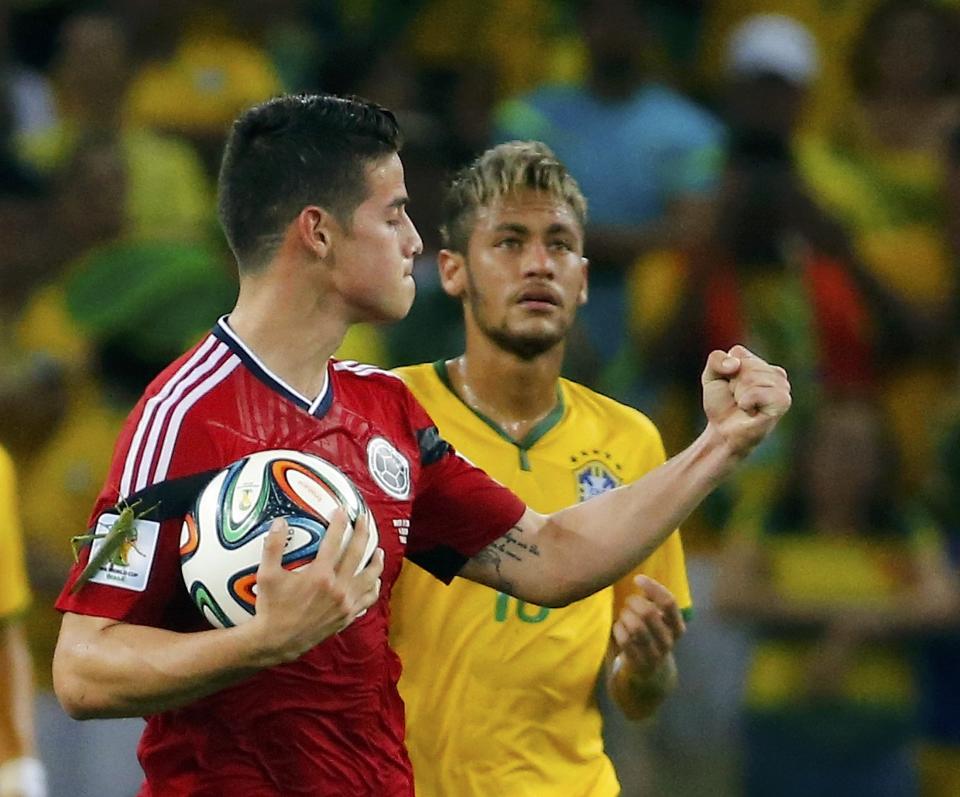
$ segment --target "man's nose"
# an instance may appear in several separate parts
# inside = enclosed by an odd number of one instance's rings
[[[542,243],[537,242],[530,245],[527,250],[522,264],[524,276],[547,276],[552,277],[554,273],[554,265],[553,260],[547,247]]]
[[[415,225],[411,219],[410,221],[410,234],[405,255],[409,257],[414,257],[422,254],[423,248],[423,241]]]

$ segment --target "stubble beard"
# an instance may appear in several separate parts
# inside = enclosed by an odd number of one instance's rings
[[[494,326],[486,323],[481,314],[474,313],[474,319],[480,332],[500,349],[515,356],[524,361],[531,361],[551,350],[563,342],[565,335],[565,330],[559,330],[554,332],[530,333],[526,334],[512,331],[505,320],[500,326]]]
[[[470,298],[464,302],[465,312],[469,314],[480,333],[500,349],[525,361],[533,360],[561,344],[565,338],[567,329],[562,328],[554,332],[532,333],[526,334],[510,331],[509,322],[506,318],[497,326],[488,323],[483,313],[484,295],[479,289],[468,266],[467,277],[470,287]]]

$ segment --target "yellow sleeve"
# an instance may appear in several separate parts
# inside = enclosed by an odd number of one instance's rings
[[[19,514],[17,508],[17,494],[13,464],[7,452],[0,448],[0,619],[22,612],[28,605],[30,596],[27,583]]]
[[[676,530],[638,567],[614,585],[614,618],[616,618],[628,596],[638,590],[632,580],[636,575],[643,574],[657,581],[671,591],[685,617],[689,617],[692,610],[692,600],[685,565],[685,559],[680,532]],[[647,452],[635,473],[627,474],[629,479],[635,479],[664,463],[666,456],[661,437],[654,427],[650,424],[651,433]]]

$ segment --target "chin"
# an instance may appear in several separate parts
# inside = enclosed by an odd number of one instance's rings
[[[415,295],[415,289],[411,286],[410,291],[404,291],[404,295],[399,295],[392,300],[375,306],[371,306],[363,321],[379,323],[390,323],[399,321],[405,318],[411,310]]]
[[[553,349],[562,342],[564,336],[550,333],[538,334],[520,334],[500,331],[488,333],[489,337],[502,349],[511,353],[523,360],[532,360]]]

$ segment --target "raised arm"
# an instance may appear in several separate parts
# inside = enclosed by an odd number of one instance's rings
[[[64,709],[74,718],[142,716],[178,707],[223,688],[265,668],[292,661],[323,640],[345,628],[378,598],[384,556],[379,549],[366,567],[356,574],[367,541],[367,529],[361,524],[341,554],[341,543],[346,525],[345,515],[336,513],[314,561],[292,573],[282,569],[281,561],[288,530],[284,520],[275,521],[266,537],[258,578],[257,613],[246,625],[193,633],[182,633],[124,623],[100,617],[67,613],[64,617],[53,662],[54,688]]]
[[[543,606],[562,606],[588,595],[616,581],[649,556],[689,514],[770,432],[790,406],[790,388],[785,371],[756,357],[740,345],[727,352],[713,351],[702,375],[703,403],[708,422],[704,431],[687,449],[635,482],[547,516],[528,509],[514,527],[467,562],[460,575]]]

